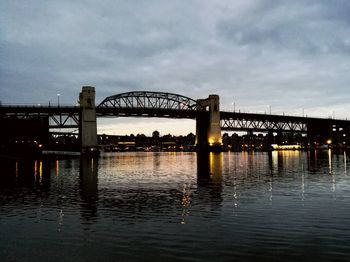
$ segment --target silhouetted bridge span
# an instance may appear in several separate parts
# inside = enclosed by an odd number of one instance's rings
[[[185,96],[169,93],[141,91],[129,92],[106,97],[99,105],[95,107],[95,92],[93,87],[83,87],[79,100],[80,106],[8,106],[4,105],[0,106],[0,116],[2,120],[11,118],[22,119],[44,118],[48,119],[48,128],[78,128],[81,139],[82,148],[92,148],[97,146],[97,136],[96,117],[146,117],[179,118],[196,119],[196,142],[199,147],[221,146],[221,130],[232,131],[238,131],[280,133],[287,132],[308,134],[310,141],[316,137],[324,139],[334,138],[334,143],[338,142],[336,138],[341,131],[344,135],[350,135],[350,121],[324,118],[315,118],[279,115],[230,112],[219,111],[219,97],[211,94],[208,98],[195,100]]]

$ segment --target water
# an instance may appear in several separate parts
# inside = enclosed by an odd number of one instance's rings
[[[347,171],[349,163],[346,153],[336,154],[330,151],[315,152],[295,152],[249,153],[215,153],[200,155],[193,153],[105,153],[98,159],[45,160],[29,161],[1,160],[0,195],[0,261],[206,261],[283,261],[310,260],[315,261],[348,260],[350,253],[350,177]]]

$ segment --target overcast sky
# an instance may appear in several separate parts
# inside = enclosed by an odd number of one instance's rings
[[[222,110],[233,110],[233,101],[237,111],[265,113],[271,105],[272,113],[280,114],[302,115],[302,109],[309,116],[350,118],[350,0],[302,0],[285,1],[263,0],[219,0],[128,1],[31,0],[0,0],[0,100],[4,103],[57,103],[57,94],[60,93],[60,103],[75,104],[82,85],[96,86],[96,104],[111,95],[136,90],[161,91],[181,94],[195,99],[205,98],[210,94],[219,94]],[[99,132],[114,134],[141,133],[149,134],[156,128],[162,133],[185,134],[194,130],[194,121],[188,120],[175,121],[160,119],[111,119],[99,121]]]

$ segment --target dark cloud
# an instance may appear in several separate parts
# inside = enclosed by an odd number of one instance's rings
[[[134,90],[152,90],[178,93],[195,98],[202,98],[215,93],[221,95],[222,109],[232,109],[233,100],[241,110],[264,112],[269,104],[276,113],[297,113],[303,108],[311,115],[336,111],[338,116],[346,118],[350,108],[347,104],[350,98],[348,88],[350,80],[349,72],[350,66],[350,2],[345,0],[325,1],[316,0],[304,1],[227,0],[219,1],[104,1],[100,3],[93,1],[21,1],[5,0],[0,2],[0,94],[3,103],[43,103],[49,100],[55,101],[57,93],[61,94],[62,103],[75,103],[82,85],[94,85],[97,89],[97,102],[112,94]]]
[[[243,46],[247,45],[257,49],[265,48],[277,51],[290,50],[304,55],[311,54],[309,55],[344,53],[348,54],[350,45],[349,38],[350,31],[348,24],[350,20],[340,5],[333,5],[338,1],[334,2],[327,1],[323,3],[321,2],[308,1],[308,5],[295,1],[291,1],[271,6],[269,9],[263,6],[262,10],[258,10],[258,14],[254,17],[254,13],[248,14],[247,18],[238,20],[237,17],[222,21],[218,23],[218,34],[238,45]],[[350,8],[345,8],[349,12]]]

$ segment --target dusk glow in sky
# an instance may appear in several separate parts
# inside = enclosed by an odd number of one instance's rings
[[[208,1],[204,0],[150,1],[79,1],[1,0],[0,8],[0,99],[3,104],[39,104],[57,103],[57,93],[61,104],[75,105],[82,85],[96,86],[96,104],[108,96],[124,92],[141,90],[171,92],[197,99],[206,97],[210,94],[219,94],[221,102],[221,110],[233,110],[233,103],[237,111],[265,113],[270,107],[273,114],[305,115],[319,117],[350,118],[350,0],[310,0],[306,1],[246,0]],[[118,134],[143,133],[150,135],[155,128],[162,133],[185,134],[195,131],[195,121],[140,118],[141,119],[98,119],[99,133]]]

